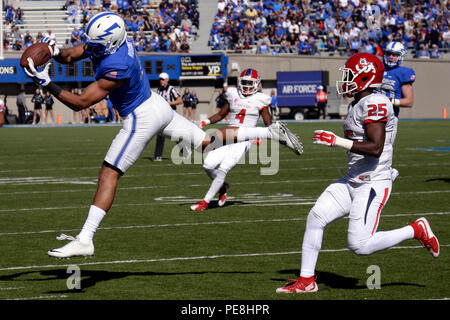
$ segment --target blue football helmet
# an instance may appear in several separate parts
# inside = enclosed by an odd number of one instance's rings
[[[395,41],[393,42],[389,42],[386,47],[384,51],[383,57],[383,61],[386,67],[392,68],[398,66],[402,63],[403,59],[403,58],[406,54],[406,50],[402,43],[400,42]]]

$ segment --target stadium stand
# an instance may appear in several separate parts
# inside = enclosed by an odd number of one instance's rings
[[[42,1],[10,0],[5,2],[3,13],[4,19],[4,50],[23,50],[46,35],[53,36],[60,46],[73,46],[82,42],[84,29],[90,17],[101,11],[109,11],[116,12],[123,16],[127,26],[127,31],[135,46],[138,51],[153,52],[189,52],[193,42],[197,37],[197,33],[199,26],[199,17],[197,0],[158,0],[154,1],[146,0],[92,0]]]
[[[126,21],[129,35],[139,52],[191,52],[193,46],[199,47],[205,53],[219,51],[229,53],[318,55],[323,56],[335,55],[346,56],[356,52],[367,52],[380,54],[387,41],[401,41],[408,49],[408,56],[422,59],[447,57],[450,45],[449,11],[450,3],[444,0],[313,0],[307,1],[285,0],[216,0],[203,1],[193,0],[55,0],[51,1],[21,0],[6,0],[3,11],[4,23],[4,50],[23,50],[50,31],[59,45],[68,46],[76,45],[82,41],[83,28],[91,16],[100,11],[111,11],[120,13]],[[209,25],[200,27],[200,12]],[[205,19],[204,15],[210,15],[210,19]],[[213,7],[215,14],[210,14]]]
[[[449,51],[450,44],[449,17],[450,2],[441,0],[422,1],[400,0],[319,0],[304,1],[286,0],[265,0],[261,1],[239,0],[217,0],[217,11],[210,32],[209,45],[212,49],[231,53],[275,54],[328,55],[350,55],[356,52],[367,52],[381,55],[383,47],[390,41],[401,41],[408,50],[408,56],[420,58],[438,58]]]

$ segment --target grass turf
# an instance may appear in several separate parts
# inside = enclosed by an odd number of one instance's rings
[[[347,219],[336,221],[327,227],[317,266],[319,293],[303,295],[281,295],[274,293],[277,287],[284,285],[286,279],[298,277],[301,245],[307,213],[326,186],[346,172],[346,153],[342,150],[313,145],[310,138],[314,129],[323,129],[341,133],[341,122],[294,123],[287,125],[302,137],[305,153],[300,157],[281,146],[278,174],[265,176],[260,174],[261,164],[242,164],[234,168],[226,178],[231,186],[228,205],[198,213],[189,212],[189,206],[203,197],[211,183],[200,164],[176,165],[169,160],[174,143],[166,140],[163,162],[152,162],[154,140],[150,143],[139,160],[120,180],[114,205],[103,221],[95,237],[95,257],[90,259],[52,260],[45,251],[63,245],[54,238],[61,233],[76,235],[83,224],[95,192],[98,171],[108,148],[119,127],[75,127],[7,128],[1,130],[0,179],[0,299],[109,300],[372,300],[448,299],[450,224],[450,152],[444,149],[450,147],[450,121],[400,121],[394,152],[394,165],[400,172],[389,201],[382,214],[378,230],[387,230],[401,227],[423,215],[427,217],[442,246],[440,259],[435,259],[414,240],[405,241],[394,248],[366,256],[357,256],[346,249]],[[366,270],[374,264],[381,269],[381,290],[369,290],[365,284],[370,275]],[[81,290],[68,290],[68,264],[80,267]]]

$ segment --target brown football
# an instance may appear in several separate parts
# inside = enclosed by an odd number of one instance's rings
[[[28,66],[28,62],[26,58],[31,57],[34,63],[35,67],[38,67],[43,65],[49,61],[52,57],[51,50],[48,44],[46,43],[39,43],[41,42],[34,44],[27,48],[23,53],[21,58],[20,63],[21,66],[27,68]]]

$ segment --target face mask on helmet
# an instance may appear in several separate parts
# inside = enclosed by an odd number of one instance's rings
[[[387,67],[392,68],[398,66],[402,63],[403,59],[403,57],[406,53],[406,51],[403,45],[399,42],[389,42],[384,51],[383,60],[384,63]]]
[[[98,57],[102,56],[106,54],[106,48],[103,44],[99,43],[91,42],[86,42],[85,51],[88,56]]]
[[[353,56],[349,59],[344,67],[339,69],[342,73],[342,81],[336,81],[337,94],[344,94],[350,97],[351,96],[356,93],[367,89],[368,88],[375,88],[380,86],[383,78],[384,68],[381,62],[377,57],[366,53],[361,53]]]
[[[122,18],[116,14],[108,12],[101,12],[91,18],[87,26],[85,36],[86,42],[85,51],[88,56],[93,57],[98,57],[114,53],[125,41],[127,36],[124,22]]]
[[[243,71],[241,75],[238,79],[238,86],[243,95],[247,96],[250,95],[255,94],[260,88],[260,78],[256,70],[250,69],[248,69]]]

